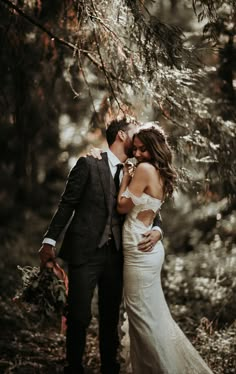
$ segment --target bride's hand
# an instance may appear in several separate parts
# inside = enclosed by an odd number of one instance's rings
[[[136,167],[131,161],[127,161],[124,166],[124,174],[126,173],[131,177],[133,177]]]
[[[102,159],[101,154],[103,151],[102,149],[94,147],[92,147],[88,153],[87,152],[86,156],[92,156],[92,157],[100,160]]]

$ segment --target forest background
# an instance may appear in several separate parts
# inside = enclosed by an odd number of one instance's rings
[[[236,365],[236,257],[235,238],[236,234],[235,195],[236,104],[235,100],[236,78],[236,2],[232,0],[220,1],[204,0],[113,0],[50,0],[0,0],[0,176],[0,292],[0,329],[0,371],[6,373],[42,373],[61,372],[64,362],[64,335],[61,335],[57,317],[46,324],[40,317],[28,312],[12,302],[17,289],[21,287],[21,275],[16,266],[39,266],[38,251],[42,238],[62,192],[69,171],[79,156],[88,152],[91,146],[106,148],[104,137],[105,128],[110,119],[125,111],[143,121],[158,121],[168,134],[170,143],[175,153],[175,161],[180,173],[179,190],[173,202],[167,202],[162,211],[166,260],[162,276],[164,291],[173,316],[216,374],[234,373]],[[85,359],[92,373],[98,373],[97,324],[95,315],[90,328]]]

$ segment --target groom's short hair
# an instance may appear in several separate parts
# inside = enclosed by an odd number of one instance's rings
[[[116,138],[118,132],[121,130],[125,132],[127,132],[129,129],[129,125],[134,125],[132,124],[138,125],[138,121],[137,121],[132,117],[126,116],[128,117],[124,117],[121,119],[115,119],[111,121],[106,130],[106,137],[108,145],[109,146],[111,146],[114,142]]]

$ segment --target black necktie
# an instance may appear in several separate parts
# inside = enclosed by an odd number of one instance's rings
[[[123,164],[122,165],[121,163],[116,165],[117,167],[117,169],[114,176],[114,180],[116,188],[117,193],[119,189],[120,180],[119,176],[120,178],[120,172],[123,167]]]

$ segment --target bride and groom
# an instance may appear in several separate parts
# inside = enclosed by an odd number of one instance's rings
[[[172,162],[172,154],[164,132],[154,123],[141,126],[134,120],[125,117],[120,120],[113,120],[107,129],[106,134],[109,150],[101,154],[101,160],[90,156],[80,158],[70,173],[64,192],[44,238],[40,253],[42,265],[55,257],[54,247],[61,232],[67,227],[59,256],[68,262],[68,274],[69,282],[66,350],[68,365],[63,372],[73,374],[84,373],[82,362],[86,341],[86,331],[91,319],[91,302],[96,284],[98,288],[99,330],[99,345],[101,361],[101,374],[119,374],[120,366],[117,360],[117,352],[119,344],[118,332],[119,310],[123,293],[129,321],[130,353],[133,374],[197,374],[212,373],[172,318],[163,295],[160,278],[161,269],[164,258],[164,249],[160,240],[161,232],[157,213],[165,199],[173,194],[176,183],[176,175]],[[136,157],[138,165],[132,178],[129,169],[125,161],[130,157]]]

